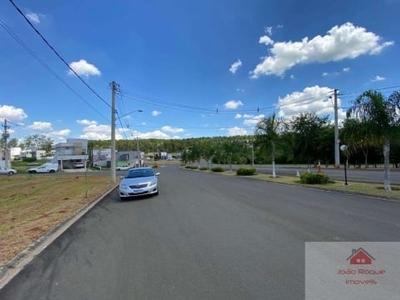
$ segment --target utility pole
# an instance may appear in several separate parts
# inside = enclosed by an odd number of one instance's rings
[[[334,141],[335,161],[335,168],[340,168],[340,157],[339,146],[340,142],[339,138],[338,119],[338,100],[337,102],[338,90],[336,89],[334,89],[334,116],[335,120],[334,137],[335,141]]]
[[[141,156],[139,146],[139,137],[137,137],[136,143],[137,149],[138,165],[140,168],[141,166]]]
[[[116,148],[115,131],[116,123],[116,115],[115,102],[116,94],[118,86],[115,82],[116,81],[112,81],[110,84],[112,93],[112,97],[111,114],[111,182],[114,183],[116,182],[116,158],[115,154]]]
[[[8,142],[7,140],[9,136],[8,130],[9,126],[7,124],[7,119],[4,119],[4,126],[3,124],[4,130],[3,136],[4,144],[4,152],[5,168],[10,168],[9,159],[8,146]]]

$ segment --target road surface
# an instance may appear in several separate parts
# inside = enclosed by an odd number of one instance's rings
[[[121,202],[116,191],[111,193],[39,255],[7,285],[0,292],[0,300],[36,299],[66,300],[94,299],[98,300],[121,299],[125,300],[134,299],[202,299],[304,299],[304,289],[305,241],[400,241],[400,203],[375,199],[366,197],[278,184],[180,169],[176,166],[160,168],[160,196]]]

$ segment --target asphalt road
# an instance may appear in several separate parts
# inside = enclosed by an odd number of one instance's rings
[[[179,169],[176,165],[160,169],[161,190],[159,196],[124,202],[119,201],[117,191],[113,192],[62,235],[39,255],[7,285],[0,292],[0,300],[43,299],[60,300],[161,299],[281,299],[304,299],[304,289],[305,241],[400,241],[400,203],[379,200],[365,197],[270,183],[243,178],[237,178]]]

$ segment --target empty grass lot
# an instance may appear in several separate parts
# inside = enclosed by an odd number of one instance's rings
[[[6,263],[21,251],[40,237],[73,214],[112,188],[116,184],[111,184],[109,176],[84,175],[57,175],[51,176],[37,174],[33,175],[0,176],[0,266]]]

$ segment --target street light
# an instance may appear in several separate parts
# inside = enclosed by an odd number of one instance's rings
[[[347,178],[347,166],[348,154],[347,149],[348,149],[347,145],[344,144],[340,146],[340,149],[344,154],[346,158],[344,164],[345,181],[345,185],[348,185]]]
[[[251,139],[247,139],[246,142],[246,144],[249,144],[251,149],[251,165],[253,168],[254,164],[254,141]]]
[[[135,112],[139,112],[140,113],[144,111],[140,109],[136,110],[134,110],[125,114],[122,115],[117,118],[120,119],[131,114]]]
[[[141,167],[141,156],[139,146],[139,137],[136,138],[137,146],[136,144],[137,148],[137,154],[138,162],[138,166]]]

